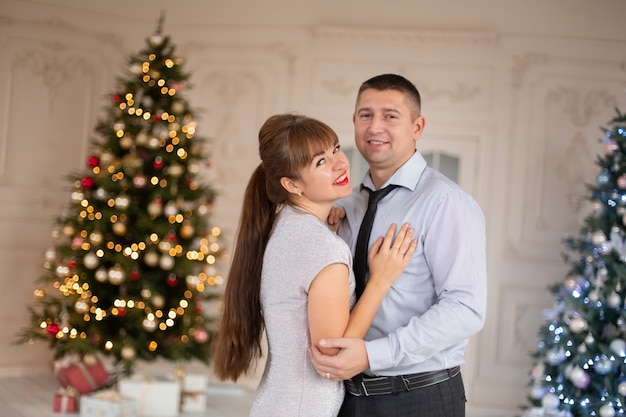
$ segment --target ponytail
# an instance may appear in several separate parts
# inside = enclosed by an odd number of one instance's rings
[[[253,363],[262,355],[261,342],[264,326],[260,302],[260,292],[263,257],[276,214],[276,205],[269,200],[267,194],[267,179],[264,167],[261,163],[254,172],[246,188],[233,257],[224,294],[224,303],[214,358],[215,373],[220,380],[230,379],[236,382],[239,377],[248,371]]]

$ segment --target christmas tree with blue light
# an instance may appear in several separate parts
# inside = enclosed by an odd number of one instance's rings
[[[555,297],[554,307],[545,312],[545,321],[540,328],[537,348],[533,355],[535,362],[530,372],[530,389],[529,400],[532,405],[524,412],[524,417],[576,417],[589,416],[610,417],[626,415],[624,408],[626,393],[626,312],[624,305],[626,290],[626,117],[617,109],[617,114],[603,130],[604,155],[598,155],[596,163],[600,168],[595,184],[589,186],[589,197],[593,206],[591,214],[586,217],[578,235],[564,240],[566,251],[563,258],[570,268],[564,282],[549,288]]]

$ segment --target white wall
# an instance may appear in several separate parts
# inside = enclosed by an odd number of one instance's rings
[[[594,155],[601,150],[599,126],[610,120],[617,105],[626,112],[626,4],[622,0],[464,1],[328,1],[248,0],[225,2],[190,0],[175,2],[158,1],[0,0],[0,237],[0,320],[6,330],[0,342],[0,376],[37,372],[47,369],[50,353],[41,343],[28,347],[11,345],[14,333],[28,322],[26,306],[33,301],[34,282],[41,272],[42,253],[51,243],[52,222],[68,199],[65,175],[83,167],[96,118],[108,104],[102,98],[113,89],[115,76],[126,70],[125,57],[136,52],[155,28],[161,9],[166,10],[165,33],[171,35],[185,61],[194,87],[187,96],[192,105],[200,109],[199,134],[213,138],[212,182],[220,192],[213,219],[232,240],[247,179],[258,162],[256,142],[258,128],[268,115],[294,110],[326,121],[339,132],[344,147],[352,146],[351,113],[357,86],[368,77],[383,72],[399,72],[414,81],[422,93],[426,130],[419,147],[454,151],[462,158],[461,182],[481,204],[488,222],[489,274],[489,318],[483,331],[472,340],[464,372],[471,416],[514,416],[519,405],[525,403],[527,375],[543,308],[549,304],[546,284],[561,280],[566,269],[560,258],[562,236],[577,232],[584,214],[585,182],[595,181]],[[255,378],[243,382],[253,387]]]

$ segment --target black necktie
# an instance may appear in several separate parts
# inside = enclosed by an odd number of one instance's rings
[[[375,192],[365,188],[370,194],[369,196],[368,207],[360,227],[356,245],[353,265],[353,269],[355,274],[356,286],[356,294],[357,300],[362,294],[365,287],[365,278],[367,270],[367,260],[369,244],[369,240],[378,202],[399,185],[390,185]]]

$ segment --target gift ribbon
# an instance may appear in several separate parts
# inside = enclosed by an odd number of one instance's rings
[[[92,390],[94,390],[99,387],[98,386],[98,385],[95,380],[94,380],[83,362],[78,362],[76,365],[80,370],[83,374],[85,378],[90,386]]]
[[[59,412],[65,413],[74,411],[73,408],[70,408],[70,399],[76,399],[77,395],[77,391],[73,387],[69,386],[67,387],[63,387],[59,388],[58,393],[60,397],[60,407]]]

